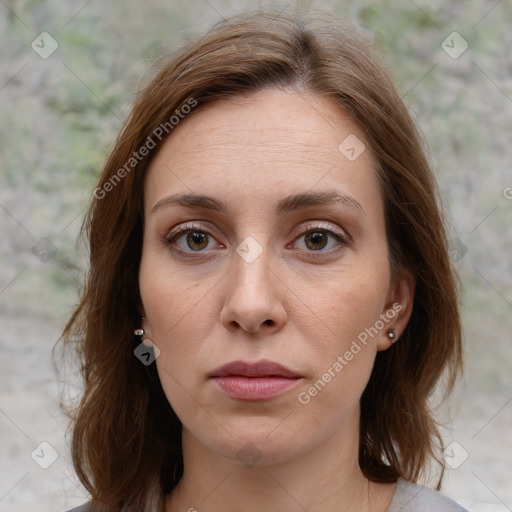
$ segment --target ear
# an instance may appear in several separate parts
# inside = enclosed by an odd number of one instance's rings
[[[139,300],[137,306],[136,306],[139,317],[139,319],[143,319],[146,317],[143,304],[141,299],[139,297]]]
[[[140,304],[137,309],[139,315],[139,319],[138,323],[140,328],[142,328],[147,331],[148,330],[146,317],[144,309],[142,305],[143,304]]]
[[[404,269],[399,276],[391,282],[385,306],[383,311],[381,317],[386,324],[380,333],[377,345],[377,350],[382,351],[388,349],[392,344],[397,342],[405,329],[413,311],[415,286],[415,280],[411,271]],[[393,330],[396,336],[394,339],[390,339],[387,334],[389,329]]]

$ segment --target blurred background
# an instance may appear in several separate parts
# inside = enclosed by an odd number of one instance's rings
[[[140,80],[157,57],[225,17],[242,11],[270,5],[290,12],[323,10],[357,22],[375,36],[407,104],[425,136],[445,200],[451,236],[453,262],[459,270],[464,287],[462,305],[467,372],[449,406],[439,413],[448,424],[444,432],[448,468],[442,491],[472,511],[503,512],[512,510],[512,143],[512,2],[508,0],[411,0],[275,2],[212,0],[141,0],[101,2],[97,0],[0,0],[0,347],[0,511],[63,511],[87,500],[71,468],[66,436],[67,419],[59,407],[60,379],[51,363],[51,351],[77,300],[85,264],[75,245],[85,208],[99,172],[133,100]]]

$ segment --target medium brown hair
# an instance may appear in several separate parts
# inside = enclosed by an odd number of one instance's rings
[[[67,347],[75,347],[86,389],[74,412],[72,426],[72,458],[78,477],[89,492],[96,510],[145,510],[153,495],[157,501],[174,488],[182,474],[181,424],[163,392],[154,364],[145,367],[132,353],[139,342],[132,333],[140,324],[141,301],[138,280],[144,222],[143,185],[149,162],[172,131],[168,120],[194,101],[199,105],[188,116],[212,103],[270,87],[306,92],[334,100],[359,125],[377,160],[377,173],[385,205],[385,217],[392,275],[396,276],[409,269],[416,281],[413,314],[398,343],[377,355],[374,368],[361,400],[359,463],[364,476],[375,482],[395,482],[399,476],[415,483],[432,457],[443,466],[437,451],[443,444],[428,401],[441,377],[446,377],[446,391],[451,392],[461,366],[461,330],[457,299],[459,282],[451,264],[438,190],[417,130],[379,56],[361,30],[343,22],[330,23],[319,17],[294,17],[267,10],[237,16],[216,25],[205,35],[158,62],[153,80],[139,92],[131,112],[105,164],[82,227],[90,247],[90,267],[81,300],[61,335]],[[130,168],[125,165],[163,122],[168,129],[148,155]]]

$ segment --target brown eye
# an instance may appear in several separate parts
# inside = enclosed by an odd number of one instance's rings
[[[168,246],[175,245],[177,249],[183,252],[203,252],[208,246],[210,238],[213,238],[211,234],[206,231],[198,229],[197,227],[189,225],[180,226],[180,227],[168,236],[165,241]],[[185,242],[181,242],[182,239]]]
[[[201,250],[207,247],[208,243],[208,236],[206,233],[195,231],[191,232],[188,232],[186,238],[186,243],[189,248],[195,251]]]
[[[306,231],[294,241],[294,246],[299,240],[303,240],[302,245],[299,249],[304,252],[310,257],[315,258],[330,254],[338,248],[350,245],[346,237],[329,229],[321,227],[315,227]],[[209,242],[216,239],[209,232],[192,225],[184,225],[179,227],[165,239],[165,243],[169,246],[174,246],[175,250],[184,254],[201,253],[207,253]]]
[[[326,253],[330,253],[331,249],[335,250],[336,246],[347,246],[348,242],[346,238],[339,234],[330,230],[322,228],[314,228],[305,232],[295,240],[304,240],[303,247],[298,247],[306,252],[313,253],[317,252],[321,254]],[[326,249],[332,239],[336,242]]]
[[[328,242],[328,234],[324,232],[318,231],[312,231],[305,234],[305,241],[307,246],[312,250],[319,250],[324,249]]]

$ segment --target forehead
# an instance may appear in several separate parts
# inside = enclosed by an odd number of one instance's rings
[[[186,117],[173,131],[151,163],[146,177],[145,196],[149,208],[164,194],[176,191],[206,193],[216,192],[224,197],[236,194],[242,199],[250,191],[252,198],[267,202],[270,195],[279,194],[284,188],[288,192],[303,192],[308,189],[326,189],[341,185],[346,192],[358,195],[362,203],[374,200],[378,187],[374,170],[374,160],[370,148],[357,124],[332,100],[311,94],[273,89],[267,89],[215,103]]]

